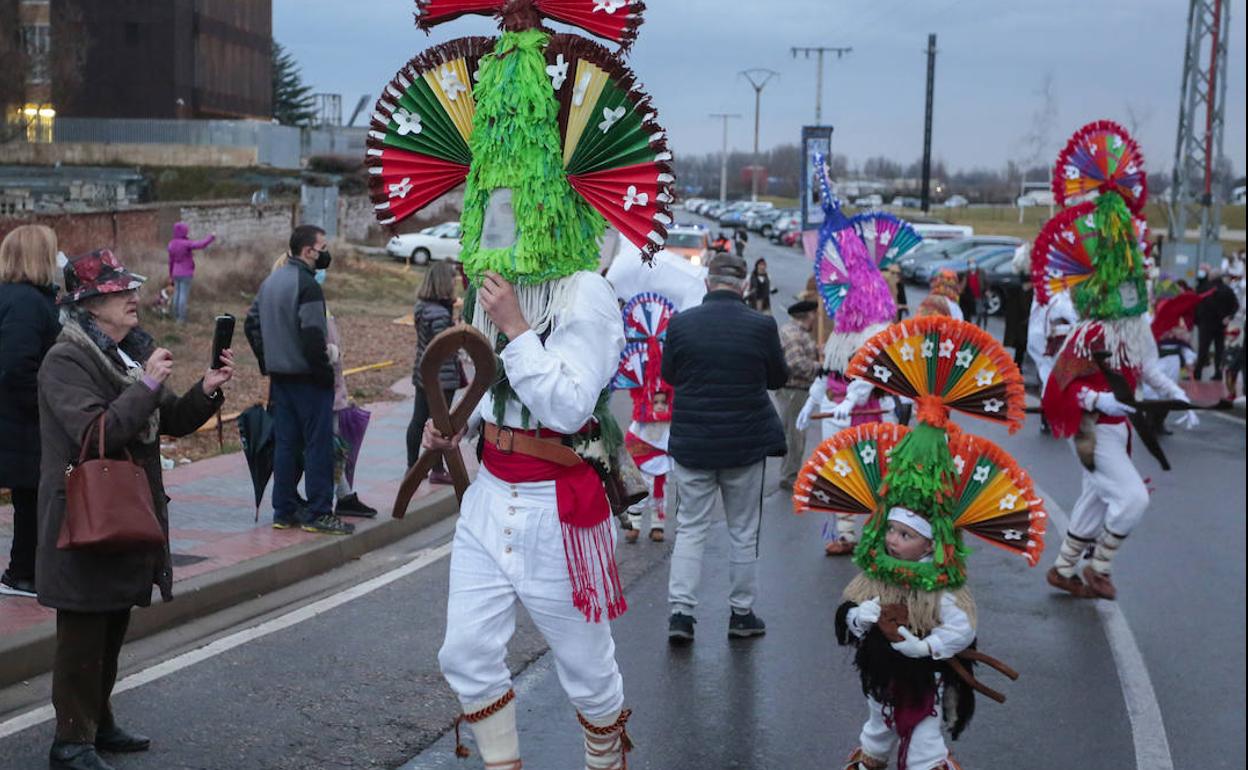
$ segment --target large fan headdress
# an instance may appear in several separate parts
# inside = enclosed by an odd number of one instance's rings
[[[1075,307],[1084,319],[1107,320],[1140,315],[1147,311],[1147,297],[1144,244],[1146,233],[1142,211],[1148,196],[1143,158],[1136,141],[1120,126],[1110,121],[1097,121],[1079,128],[1059,155],[1054,170],[1053,192],[1058,203],[1066,208],[1044,226],[1032,252],[1034,282],[1041,300],[1061,290],[1070,290]]]
[[[854,554],[855,563],[875,579],[925,590],[955,589],[965,583],[965,550],[960,533],[964,530],[1024,557],[1034,566],[1043,547],[1045,515],[1028,477],[1004,451],[990,441],[960,432],[948,419],[951,410],[1004,424],[1016,431],[1023,419],[1023,383],[1017,367],[999,343],[974,325],[944,317],[926,317],[898,323],[871,338],[850,363],[849,373],[892,393],[916,400],[919,422],[913,430],[885,423],[868,423],[839,432],[816,449],[802,471],[794,491],[794,509],[869,514],[862,540]],[[931,562],[904,562],[889,556],[884,545],[889,511],[898,506],[930,520],[934,548]]]
[[[631,298],[622,309],[627,344],[621,355],[619,366],[613,382],[614,389],[631,389],[634,402],[634,419],[646,422],[659,420],[655,412],[654,396],[661,393],[667,400],[662,420],[669,420],[673,388],[661,378],[662,353],[669,323],[676,312],[675,305],[658,292],[643,292]]]
[[[641,23],[642,2],[621,0],[418,0],[417,24],[422,30],[466,14],[495,15],[504,31],[499,38],[461,38],[429,49],[402,68],[377,102],[368,142],[372,197],[380,222],[393,228],[450,189],[465,182],[462,260],[471,279],[490,269],[519,285],[533,285],[598,266],[598,243],[606,219],[648,257],[662,246],[671,220],[671,156],[649,100],[617,54],[574,34],[553,34],[542,28],[543,18],[563,21],[626,47]],[[487,211],[500,207],[515,217],[511,227],[487,227]]]
[[[814,161],[816,175],[820,183],[825,219],[820,231],[814,266],[817,286],[829,317],[836,319],[836,330],[840,332],[858,332],[873,324],[891,321],[896,317],[895,300],[880,272],[920,244],[922,239],[909,224],[886,212],[873,211],[860,213],[851,218],[845,217],[833,192],[822,155],[816,154]]]

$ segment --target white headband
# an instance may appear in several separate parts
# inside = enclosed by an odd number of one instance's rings
[[[932,531],[930,522],[926,519],[912,511],[903,507],[898,506],[890,509],[888,513],[888,521],[895,521],[908,526],[913,529],[926,539],[932,539]]]

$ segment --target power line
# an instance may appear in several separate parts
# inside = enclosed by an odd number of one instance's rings
[[[751,197],[751,201],[757,201],[759,162],[759,133],[762,90],[770,80],[780,75],[776,71],[764,68],[754,68],[739,72],[747,79],[755,91],[755,119],[754,134]]]
[[[800,52],[808,59],[812,53],[817,54],[817,72],[815,106],[815,125],[822,125],[821,108],[824,53],[835,53],[838,60],[852,51],[852,47],[791,47],[792,55],[795,59]]]

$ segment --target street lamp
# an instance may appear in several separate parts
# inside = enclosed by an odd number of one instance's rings
[[[755,68],[740,72],[747,80],[754,89],[756,98],[755,107],[755,119],[752,170],[751,201],[756,202],[758,190],[759,154],[759,134],[761,99],[761,91],[771,79],[780,75],[776,71],[764,68]]]

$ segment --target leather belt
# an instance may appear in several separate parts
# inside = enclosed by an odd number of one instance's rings
[[[571,467],[579,464],[584,461],[576,452],[562,443],[562,439],[554,436],[547,438],[535,436],[511,428],[486,422],[484,426],[483,434],[486,441],[504,454],[517,453],[557,464],[566,467]]]

